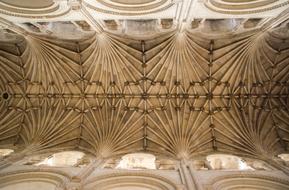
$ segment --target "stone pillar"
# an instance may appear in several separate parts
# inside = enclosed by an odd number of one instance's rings
[[[190,173],[192,177],[197,190],[203,190],[203,186],[199,183],[195,174],[196,170],[193,163],[191,162],[190,161],[189,166]]]
[[[100,166],[103,162],[105,160],[101,159],[97,159],[93,160],[76,175],[72,177],[72,181],[67,185],[67,190],[80,190],[82,189],[82,185],[85,180],[86,179],[92,174],[94,170]]]
[[[83,179],[87,178],[95,169],[96,168],[100,166],[103,162],[105,160],[99,159],[95,159],[90,162],[92,163],[90,163],[82,170],[76,175],[78,176],[75,176],[76,178]]]
[[[93,160],[76,175],[72,177],[72,180],[66,184],[65,190],[82,190],[83,188],[83,183],[88,176],[91,175],[92,172],[103,163],[103,160],[101,159],[97,159]]]
[[[180,165],[180,170],[181,174],[183,177],[185,181],[185,183],[184,181],[187,190],[198,190],[195,183],[193,176],[191,173],[189,166],[189,164],[187,160],[181,160]]]

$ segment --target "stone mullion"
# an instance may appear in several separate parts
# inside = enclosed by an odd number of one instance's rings
[[[187,190],[196,190],[199,188],[197,188],[195,180],[193,175],[194,175],[191,170],[189,166],[189,164],[187,160],[181,160],[180,163],[179,169],[181,177],[182,177],[183,184],[185,185]]]
[[[89,163],[89,164],[80,170],[76,175],[72,176],[72,178],[70,182],[69,182],[65,185],[68,190],[78,189],[79,190],[83,189],[84,183],[87,178],[95,171],[95,169],[99,168],[104,162],[105,161],[101,158],[97,158],[93,160]]]

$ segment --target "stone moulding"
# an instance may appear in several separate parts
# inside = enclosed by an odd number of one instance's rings
[[[286,190],[286,189],[289,185],[289,181],[284,179],[275,177],[276,176],[271,176],[259,174],[243,174],[239,173],[241,174],[233,174],[225,175],[218,177],[212,179],[205,187],[206,190],[223,190],[228,188],[229,189],[233,187],[239,187],[247,185],[251,187],[255,187],[255,188],[268,186],[268,189],[270,189],[270,185],[274,185],[274,190]],[[247,181],[249,180],[253,180],[251,182]]]
[[[20,170],[11,172],[3,173],[0,174],[0,188],[14,184],[22,182],[43,182],[52,184],[56,186],[57,187],[64,188],[66,183],[70,181],[70,176],[69,176],[64,172],[53,169],[38,169],[40,168],[36,169]]]
[[[241,7],[237,9],[237,8],[232,10],[232,8],[229,9],[229,5],[223,6],[216,6],[220,4],[215,2],[216,1],[206,0],[204,4],[206,8],[207,8],[212,11],[224,14],[238,15],[255,14],[270,11],[289,5],[289,1],[287,1],[281,2],[277,4],[273,4],[270,6],[269,6],[270,4],[263,7],[264,6],[257,6],[251,9],[245,8],[241,8]]]
[[[151,173],[135,171],[135,172],[131,171],[127,172],[123,171],[124,172],[115,172],[108,174],[101,175],[94,177],[90,179],[85,182],[85,188],[86,186],[89,190],[89,187],[96,187],[101,190],[105,189],[108,187],[120,186],[121,184],[126,185],[131,184],[129,185],[143,186],[147,186],[154,187],[154,189],[167,190],[171,190],[178,189],[177,185],[175,183],[168,179],[159,175],[158,175]]]

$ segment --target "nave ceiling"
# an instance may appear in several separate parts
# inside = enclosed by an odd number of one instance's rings
[[[135,152],[147,152],[173,159],[190,159],[214,153],[224,153],[265,160],[271,160],[279,154],[288,152],[289,137],[289,39],[288,10],[269,18],[241,18],[240,15],[249,13],[245,8],[234,6],[233,18],[224,18],[216,21],[211,18],[193,19],[189,23],[179,24],[178,17],[144,21],[139,19],[131,20],[123,18],[135,13],[130,7],[138,7],[145,3],[147,10],[142,10],[145,16],[149,10],[159,11],[167,6],[175,6],[174,1],[132,1],[130,6],[126,7],[123,1],[83,1],[82,6],[87,6],[86,12],[99,11],[105,5],[113,10],[118,10],[122,20],[112,19],[103,19],[99,25],[92,22],[92,18],[72,22],[76,29],[72,29],[69,22],[59,20],[59,15],[44,25],[42,17],[37,18],[38,7],[28,7],[33,11],[33,17],[27,18],[27,23],[22,22],[21,13],[15,13],[14,17],[2,12],[2,26],[0,50],[0,147],[13,149],[17,152],[24,151],[28,154],[36,154],[66,150],[79,150],[97,157],[108,158]],[[217,17],[228,8],[228,1],[213,0],[205,2],[204,7],[209,7],[208,16],[214,6]],[[61,5],[62,1],[55,1],[59,7],[55,13],[65,14],[66,8]],[[267,3],[263,5],[251,3],[250,6],[273,7],[279,5]],[[47,11],[57,8],[56,3],[52,4],[47,0]],[[140,26],[148,31],[136,30]],[[90,7],[102,4],[96,9]],[[180,17],[184,18],[184,14],[180,13]],[[284,6],[289,2],[284,0]],[[193,14],[188,11],[187,16]],[[119,26],[119,22],[126,23]],[[61,27],[66,27],[62,32]]]

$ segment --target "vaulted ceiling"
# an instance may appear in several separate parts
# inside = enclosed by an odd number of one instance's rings
[[[216,152],[226,153],[261,159],[269,159],[288,150],[289,142],[289,39],[288,10],[270,18],[266,18],[264,23],[255,27],[253,20],[244,19],[226,31],[227,21],[205,20],[191,19],[189,26],[184,28],[177,22],[177,18],[172,18],[172,28],[144,33],[138,31],[140,35],[127,31],[123,32],[126,26],[113,32],[109,24],[120,22],[116,20],[96,20],[103,28],[99,30],[85,30],[83,25],[92,25],[90,18],[78,25],[78,30],[68,34],[52,27],[44,29],[34,22],[25,25],[30,28],[25,28],[22,22],[9,19],[7,15],[2,17],[2,26],[0,52],[0,147],[9,147],[17,151],[28,150],[30,155],[48,151],[53,152],[64,150],[80,150],[98,157],[110,157],[133,152],[145,151],[175,159],[192,158]],[[209,6],[208,13],[214,9],[216,14],[227,9],[230,4],[235,4],[235,1],[211,0],[203,4],[204,8]],[[169,1],[150,1],[131,1],[132,6],[164,6]],[[264,5],[255,2],[246,7],[251,10],[250,6],[271,7],[278,6],[277,2],[262,1]],[[233,6],[233,15],[248,14],[240,3]],[[113,2],[115,6],[123,6],[124,1],[96,1],[111,8],[109,2]],[[133,10],[124,7],[117,10],[133,14]],[[141,26],[134,23],[132,29]],[[249,29],[242,27],[247,22]],[[83,6],[93,1],[85,1]],[[282,1],[285,6],[288,1]],[[130,21],[125,21],[128,27]],[[146,8],[159,11],[155,8]],[[5,1],[0,2],[6,6]]]

